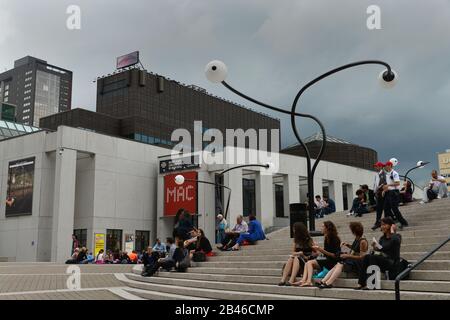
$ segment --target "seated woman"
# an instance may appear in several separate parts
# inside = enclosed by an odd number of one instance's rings
[[[355,290],[368,290],[367,285],[367,280],[368,276],[367,271],[367,267],[376,265],[380,268],[381,272],[389,271],[389,276],[395,277],[398,264],[400,260],[401,236],[395,232],[393,227],[394,223],[391,217],[386,217],[381,220],[381,230],[383,234],[378,241],[379,242],[373,241],[372,243],[374,254],[369,254],[365,255],[362,261],[362,266],[359,273],[358,286]]]
[[[294,240],[292,253],[289,257],[284,267],[282,277],[279,286],[288,286],[292,285],[296,281],[297,273],[302,273],[306,262],[314,258],[312,248],[314,243],[305,225],[300,222],[296,222],[293,226]],[[287,282],[288,277],[291,279]]]
[[[406,181],[403,186],[403,187],[400,192],[400,203],[404,203],[403,204],[414,201],[413,200],[413,193],[412,186],[410,181]]]
[[[255,215],[250,215],[249,219],[248,228],[248,232],[246,233],[242,233],[239,237],[236,243],[232,248],[233,251],[236,251],[240,249],[240,247],[244,241],[256,242],[257,241],[266,239],[266,237],[261,224],[258,220],[257,222]]]
[[[329,221],[325,221],[322,227],[322,231],[324,235],[324,248],[316,245],[312,247],[313,251],[321,253],[326,257],[326,259],[318,260],[317,259],[309,260],[306,264],[304,269],[303,278],[299,282],[293,283],[294,286],[309,287],[313,287],[312,280],[313,274],[315,269],[322,271],[324,267],[330,270],[337,264],[340,251],[340,246],[341,242],[338,236],[337,232],[336,227],[333,222]]]
[[[205,235],[203,229],[199,229],[194,232],[194,237],[188,240],[184,241],[184,247],[188,249],[190,254],[191,260],[192,258],[194,253],[197,252],[202,252],[206,255],[208,256],[212,254],[212,247],[209,240],[208,239]]]
[[[352,207],[347,216],[353,215],[357,217],[361,217],[364,214],[369,212],[368,200],[367,199],[366,195],[363,190],[359,189],[358,191],[357,189],[356,196],[357,196],[353,201]]]
[[[341,275],[342,271],[359,273],[362,267],[362,261],[368,250],[368,241],[363,237],[364,230],[363,225],[359,222],[351,222],[349,226],[352,233],[356,237],[351,245],[345,242],[341,244],[341,247],[346,247],[350,249],[350,254],[340,254],[340,260],[328,273],[319,283],[319,288],[321,289],[332,288],[335,281]]]

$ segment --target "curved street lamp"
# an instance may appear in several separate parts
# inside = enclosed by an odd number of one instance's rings
[[[229,190],[229,194],[228,198],[224,215],[224,218],[227,219],[228,215],[228,211],[230,202],[232,189],[222,184],[206,181],[191,179],[185,179],[185,177],[184,176],[180,174],[175,177],[175,183],[178,185],[182,185],[186,182],[194,182],[206,184],[211,185]],[[260,167],[264,168],[269,169],[273,167],[273,163],[268,163],[263,165],[261,164],[250,164],[237,166],[230,168],[227,169],[219,173],[219,176],[223,176],[226,173],[236,169],[250,167]]]
[[[290,111],[269,105],[252,98],[240,92],[232,87],[225,81],[228,71],[226,65],[222,62],[218,60],[214,60],[207,64],[205,71],[207,79],[214,83],[221,83],[232,92],[249,101],[271,110],[290,115],[291,117],[291,125],[295,136],[302,148],[304,149],[307,161],[308,198],[309,218],[309,227],[310,231],[315,231],[314,194],[314,177],[317,167],[323,156],[326,146],[326,133],[323,125],[318,118],[312,115],[296,112],[298,102],[303,93],[310,87],[321,80],[340,71],[362,65],[374,64],[384,66],[386,69],[379,74],[379,78],[382,85],[386,88],[392,88],[398,80],[397,73],[385,62],[377,60],[368,60],[351,63],[331,70],[314,79],[301,88],[294,100]],[[311,119],[318,124],[322,132],[322,144],[318,155],[313,165],[311,163],[311,155],[308,148],[301,138],[295,121],[297,116]]]

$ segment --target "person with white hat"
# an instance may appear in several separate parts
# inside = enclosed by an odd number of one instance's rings
[[[385,198],[384,203],[385,218],[389,216],[401,223],[400,230],[408,226],[408,222],[404,219],[401,213],[398,208],[400,199],[400,179],[399,175],[393,168],[393,163],[389,161],[385,163],[386,179],[386,184],[383,188],[384,198]]]
[[[225,237],[225,232],[228,227],[228,223],[227,222],[224,218],[222,214],[218,214],[217,217],[218,223],[217,230],[216,243],[222,243]]]

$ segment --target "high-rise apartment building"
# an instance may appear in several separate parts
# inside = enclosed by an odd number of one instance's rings
[[[14,62],[14,68],[3,73],[0,73],[0,103],[6,103],[16,107],[16,121],[28,125],[38,126],[40,118],[71,109],[72,91],[72,72],[49,64],[46,61],[27,56]]]

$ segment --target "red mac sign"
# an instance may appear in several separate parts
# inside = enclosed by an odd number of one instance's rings
[[[184,172],[182,173],[172,174],[164,176],[164,216],[175,216],[177,211],[181,208],[183,208],[192,214],[196,213],[197,209],[197,182],[194,180],[197,180],[197,172]],[[175,182],[175,177],[180,174],[184,176],[185,180],[184,184],[178,186]]]

